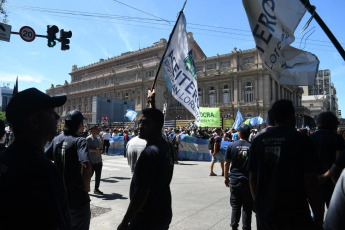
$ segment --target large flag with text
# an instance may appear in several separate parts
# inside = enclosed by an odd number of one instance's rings
[[[175,99],[179,101],[184,107],[194,115],[196,125],[199,126],[201,118],[199,108],[198,90],[197,83],[197,78],[194,63],[192,50],[190,46],[186,29],[186,20],[183,12],[177,23],[176,28],[170,39],[170,43],[163,61],[164,77],[167,83],[168,88],[172,93]]]
[[[313,85],[317,74],[319,63],[318,59],[314,54],[289,46],[295,39],[294,34],[295,30],[306,11],[305,7],[300,0],[286,0],[282,1],[272,0],[242,0],[254,38],[255,42],[264,66],[270,73],[276,76],[280,80],[280,84],[285,85]]]
[[[241,114],[239,108],[236,116],[236,119],[234,123],[232,128],[235,129],[237,129],[240,125],[243,120],[243,118]]]

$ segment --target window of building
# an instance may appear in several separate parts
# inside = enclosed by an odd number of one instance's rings
[[[310,104],[310,107],[313,107],[313,104]]]
[[[128,100],[129,98],[129,93],[125,93],[125,100]]]
[[[245,95],[245,102],[252,102],[254,99],[254,93],[253,86],[251,82],[247,82],[249,83],[246,83],[244,91]]]
[[[141,104],[140,103],[140,96],[138,96],[137,99],[137,105]]]
[[[223,90],[223,102],[224,104],[228,104],[230,101],[230,92],[229,87],[228,85],[224,85]]]
[[[215,91],[214,87],[210,87],[209,94],[209,103],[210,105],[214,105],[215,103]]]
[[[201,88],[198,88],[198,93],[199,105],[203,104],[202,103],[202,92]]]

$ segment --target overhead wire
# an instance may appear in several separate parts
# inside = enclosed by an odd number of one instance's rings
[[[8,4],[7,6],[9,10],[28,10],[35,11],[46,14],[51,15],[67,17],[66,15],[70,15],[69,18],[74,18],[82,20],[85,20],[85,18],[79,18],[75,16],[90,18],[95,18],[110,19],[103,22],[109,22],[119,24],[134,26],[138,26],[147,28],[169,30],[172,26],[167,24],[157,23],[162,21],[173,22],[162,18],[146,13],[152,16],[156,17],[156,19],[151,18],[147,18],[127,16],[120,15],[99,13],[78,11],[63,10],[46,8],[39,7],[18,5],[14,5]],[[204,31],[216,33],[232,35],[244,37],[250,37],[252,38],[251,31],[233,28],[216,26],[208,25],[193,23],[188,23],[187,28],[200,31]],[[147,24],[147,23],[151,24],[165,27],[169,26],[169,28],[155,27],[151,26],[147,26],[135,24],[121,23],[108,20],[124,20],[132,22]],[[226,36],[219,36],[219,35],[215,37],[221,37],[233,39],[237,39],[247,41],[253,41],[253,39],[234,38]],[[334,48],[333,45],[328,45],[311,43],[307,42],[308,45],[313,45],[317,46],[330,47]],[[326,41],[311,39],[310,40],[308,36],[308,41],[326,43],[330,44],[330,42]],[[223,30],[237,31],[244,32],[249,33],[247,34],[230,32]],[[210,35],[206,34],[196,33],[201,35],[208,36],[215,36],[214,34]],[[199,27],[217,28],[218,29],[212,29],[200,28]],[[194,27],[189,25],[200,26],[198,27]],[[112,0],[116,2],[120,1]],[[104,21],[102,20],[96,20],[99,21]],[[140,11],[142,10],[136,9]],[[304,34],[302,38],[303,40]]]

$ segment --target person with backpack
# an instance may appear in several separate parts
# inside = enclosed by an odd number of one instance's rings
[[[175,130],[175,134],[172,136],[171,141],[170,140],[173,149],[174,157],[174,163],[177,164],[179,163],[177,159],[178,155],[179,146],[180,144],[182,148],[183,147],[182,143],[180,141],[180,131],[181,130],[177,129]]]
[[[216,176],[218,175],[213,172],[214,164],[218,161],[219,161],[221,165],[222,172],[222,176],[224,176],[224,159],[220,151],[221,147],[222,135],[223,132],[221,128],[216,128],[215,133],[216,131],[216,135],[209,138],[209,148],[212,155],[212,159],[210,167],[210,176]]]

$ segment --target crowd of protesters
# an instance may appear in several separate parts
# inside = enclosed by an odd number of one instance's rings
[[[0,159],[0,221],[3,229],[89,229],[91,215],[89,194],[91,177],[95,175],[95,194],[104,195],[99,188],[102,169],[102,154],[108,154],[111,139],[123,135],[124,143],[124,155],[128,160],[133,177],[130,188],[130,203],[118,229],[168,229],[172,218],[170,184],[180,148],[184,148],[180,134],[208,140],[208,145],[212,159],[210,167],[210,176],[216,176],[212,169],[216,161],[220,162],[225,185],[230,188],[230,204],[232,208],[230,227],[234,230],[238,229],[241,216],[243,229],[251,229],[251,217],[254,209],[259,230],[291,229],[295,230],[314,229],[342,229],[345,224],[345,171],[345,132],[338,128],[339,123],[337,118],[332,112],[323,112],[317,117],[317,130],[295,128],[295,110],[290,100],[277,100],[268,112],[266,126],[261,126],[257,129],[242,123],[237,129],[199,128],[192,122],[186,127],[163,128],[164,117],[161,111],[155,109],[154,94],[149,92],[152,107],[143,111],[138,127],[115,128],[93,125],[89,127],[84,126],[84,117],[80,111],[73,110],[66,113],[64,130],[57,131],[56,127],[59,116],[54,109],[63,105],[66,101],[66,96],[51,97],[33,88],[15,94],[8,106],[6,114],[12,128],[6,133],[4,123],[0,120],[0,136],[2,136]],[[229,141],[224,159],[220,152],[220,141]],[[21,221],[17,221],[17,216],[21,216]],[[328,212],[325,218],[325,205]]]

